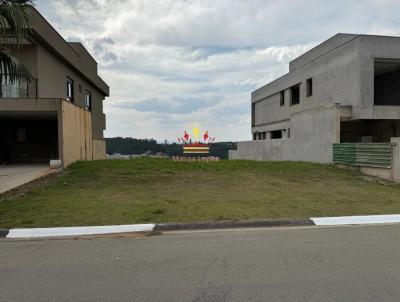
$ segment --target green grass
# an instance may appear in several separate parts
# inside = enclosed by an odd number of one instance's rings
[[[359,173],[338,169],[332,166],[297,162],[275,162],[223,161],[209,164],[197,162],[193,163],[174,162],[164,159],[136,159],[124,160],[81,162],[74,164],[61,175],[25,193],[0,195],[0,228],[120,224],[233,219],[273,218],[289,218],[319,216],[400,213],[400,185],[370,181]]]

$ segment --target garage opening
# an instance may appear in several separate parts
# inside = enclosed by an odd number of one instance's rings
[[[15,163],[48,163],[52,159],[58,159],[58,125],[56,113],[34,113],[29,114],[13,113],[3,113],[0,117],[0,164]]]
[[[400,136],[400,120],[357,120],[353,121],[345,121],[341,122],[341,143],[385,143],[390,142],[391,137],[396,137]]]
[[[381,105],[400,106],[400,60],[376,59],[374,63],[374,105]]]

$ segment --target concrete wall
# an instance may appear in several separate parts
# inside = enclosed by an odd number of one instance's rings
[[[340,142],[340,118],[344,121],[368,120],[377,119],[387,121],[378,121],[363,129],[356,123],[344,126],[355,125],[354,129],[350,129],[349,139],[356,132],[371,132],[377,141],[388,141],[390,137],[397,134],[397,130],[392,130],[392,126],[398,128],[400,119],[400,106],[379,106],[374,104],[374,64],[377,59],[400,59],[400,38],[379,36],[338,34],[301,56],[290,62],[290,72],[270,83],[253,92],[251,96],[254,111],[252,123],[252,134],[262,133],[261,138],[267,137],[267,140],[255,143],[249,142],[239,142],[237,151],[230,152],[232,158],[267,160],[300,160],[318,162],[332,162],[332,143]],[[284,130],[291,135],[287,140],[272,141],[268,139],[270,131]],[[300,85],[300,104],[291,105],[290,94],[290,88],[295,85]],[[306,81],[311,78],[313,83],[312,96],[306,96]],[[285,97],[285,103],[281,107],[280,100],[280,94],[283,90]],[[341,116],[339,106],[346,109],[346,114]],[[336,109],[328,109],[331,105]]]
[[[289,64],[289,73],[295,70],[325,54],[333,50],[341,45],[349,42],[359,36],[356,34],[345,34],[341,33],[332,37],[313,48],[302,55],[292,60]]]
[[[358,116],[362,119],[371,119],[376,118],[375,110],[384,111],[388,114],[388,110],[384,109],[386,106],[374,106],[374,63],[375,59],[400,59],[400,37],[374,36],[361,35],[356,39],[357,49],[362,63],[359,68],[361,77],[361,86],[362,100]],[[398,116],[400,116],[400,106],[388,106],[386,107],[391,107],[391,111]]]
[[[326,106],[295,113],[292,117],[289,124],[291,131],[291,137],[286,139],[238,142],[237,151],[229,151],[229,159],[265,160],[278,160],[301,161],[328,163],[332,162],[333,151],[332,144],[340,142],[340,106],[337,104]]]
[[[396,137],[391,139],[391,143],[393,144],[392,163],[392,180],[400,183],[400,137]]]
[[[335,103],[339,103],[343,106],[352,106],[352,119],[400,119],[400,106],[374,106],[374,59],[400,58],[400,37],[390,37],[363,35],[339,35],[335,36],[291,62],[290,67],[291,72],[264,86],[252,93],[252,101],[255,105],[255,127],[252,128],[252,132],[261,131],[257,128],[262,126],[269,131],[265,126],[274,124],[288,120],[297,112]],[[289,88],[300,83],[300,104],[290,106]],[[306,81],[309,77],[313,79],[313,94],[310,98],[306,96]],[[285,105],[281,107],[279,95],[280,91],[285,91]]]
[[[37,45],[38,79],[38,98],[44,98],[53,97],[67,99],[67,78],[74,80],[74,89],[73,93],[74,97],[74,103],[80,107],[85,108],[85,93],[87,89],[92,95],[92,108],[93,130],[92,134],[95,139],[103,139],[103,132],[105,128],[105,116],[103,113],[103,105],[104,95],[99,90],[66,64],[61,61],[52,53],[46,48],[40,45]]]
[[[361,103],[361,85],[360,66],[362,63],[354,38],[347,43],[326,53],[322,56],[318,56],[311,61],[252,93],[252,102],[255,103],[255,126],[251,132],[259,131],[257,127],[280,122],[290,119],[292,115],[302,111],[329,105],[335,103],[353,107],[353,117],[357,117],[358,113],[357,108],[359,108]],[[300,83],[300,103],[295,105],[290,105],[290,87]],[[306,80],[312,77],[313,85],[313,96],[306,97]],[[279,92],[285,90],[285,106],[280,106]]]

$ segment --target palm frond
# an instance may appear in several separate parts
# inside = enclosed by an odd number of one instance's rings
[[[31,28],[31,19],[33,11],[33,4],[31,0],[0,0],[0,32],[2,41],[1,42],[2,45],[6,44],[10,44],[15,41],[15,47],[19,48],[24,39],[28,34]]]
[[[32,77],[30,72],[18,59],[14,57],[9,49],[4,48],[0,50],[0,74],[5,81],[5,82],[9,82],[12,84],[16,82],[27,81],[29,83]]]
[[[5,81],[11,83],[24,81],[30,81],[32,77],[29,71],[14,55],[13,50],[20,48],[23,42],[23,39],[27,37],[31,28],[31,20],[33,12],[33,4],[32,0],[0,0],[0,74]]]

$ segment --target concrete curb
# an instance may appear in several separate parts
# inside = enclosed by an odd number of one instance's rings
[[[11,229],[5,238],[10,238],[14,239],[19,238],[38,238],[55,237],[78,236],[94,235],[115,234],[125,233],[146,232],[152,232],[155,226],[154,224],[136,224],[134,225],[123,225],[101,226],[75,227],[61,227],[51,228]]]
[[[7,236],[9,232],[9,230],[7,229],[0,229],[0,238],[4,238],[7,237]]]
[[[308,226],[315,225],[311,219],[306,218],[304,219],[271,219],[249,220],[238,220],[216,221],[191,222],[185,223],[174,223],[156,224],[154,231],[160,231],[158,232],[167,231],[192,230],[218,229],[239,228],[248,228],[267,227],[290,226]]]
[[[207,221],[200,222],[176,223],[143,224],[125,225],[100,226],[78,227],[35,228],[28,229],[0,229],[0,238],[23,238],[27,239],[32,238],[42,238],[75,236],[98,235],[132,233],[141,233],[145,232],[155,234],[170,231],[197,230],[223,229],[244,228],[288,227],[307,226],[330,226],[353,225],[373,225],[389,223],[400,223],[400,215],[367,215],[365,216],[322,217],[315,218],[293,219],[268,219],[246,220]]]
[[[315,225],[320,226],[326,226],[349,225],[360,225],[373,224],[396,223],[400,223],[400,215],[396,214],[391,214],[389,215],[375,215],[353,216],[329,217],[325,217],[311,218],[311,219]]]

